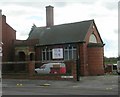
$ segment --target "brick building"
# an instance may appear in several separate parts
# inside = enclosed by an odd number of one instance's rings
[[[77,74],[84,75],[99,75],[104,74],[104,66],[103,62],[104,54],[104,44],[101,37],[99,33],[96,25],[94,21],[95,20],[88,20],[79,22],[64,24],[58,25],[54,25],[54,19],[53,12],[54,14],[53,7],[51,6],[47,6],[46,9],[46,27],[36,27],[34,24],[30,31],[29,36],[27,40],[21,41],[18,40],[14,41],[14,51],[15,55],[14,60],[17,61],[32,61],[30,60],[40,61],[41,63],[45,63],[49,62],[58,61],[66,62],[67,68],[71,68],[70,63],[70,62],[74,61],[76,65],[75,64],[77,71],[76,69]],[[22,67],[22,64],[20,68],[20,66],[16,67],[19,70],[25,68],[24,64]],[[7,48],[12,49],[11,46],[13,45],[11,40],[9,47]],[[13,33],[11,38],[14,40],[15,38],[14,34]],[[35,67],[39,66],[38,65],[37,63]],[[13,32],[14,33],[15,33],[14,29]],[[5,37],[4,35],[3,38]]]
[[[0,42],[1,40],[2,46],[1,44],[2,48],[2,62],[13,61],[14,53],[13,55],[14,51],[14,42],[16,39],[16,32],[6,21],[6,16],[4,15],[2,15],[2,11],[0,12],[1,16],[0,23],[1,29],[0,34],[1,32],[0,36],[1,38]],[[8,67],[9,68],[7,65],[5,66],[3,66],[2,70],[3,68],[3,72],[6,68],[6,71]]]
[[[36,44],[32,47],[32,48],[29,46],[25,46],[30,49],[31,48],[31,51],[23,51],[25,57],[26,56],[24,60],[29,60],[31,55],[33,55],[33,58],[37,61],[45,62],[58,61],[68,61],[72,60],[76,62],[78,70],[78,71],[80,74],[81,75],[95,75],[104,74],[103,58],[104,54],[104,45],[101,37],[98,31],[95,23],[94,20],[90,20],[72,23],[65,24],[59,25],[54,25],[53,7],[51,6],[47,6],[46,9],[46,27],[36,27],[34,24],[29,34],[29,36],[27,40],[25,41],[37,40]],[[59,57],[54,57],[53,53],[55,50],[61,52]],[[19,51],[19,47],[16,51],[17,52]],[[67,64],[68,66],[69,69],[69,64]],[[19,54],[16,55],[19,56]]]

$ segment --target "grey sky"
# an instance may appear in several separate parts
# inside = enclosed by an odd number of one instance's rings
[[[2,14],[6,15],[7,19],[7,23],[11,25],[17,32],[17,39],[25,39],[27,38],[33,24],[36,24],[36,26],[45,26],[46,24],[46,13],[45,6],[51,5],[54,6],[54,19],[55,25],[67,23],[83,21],[83,20],[87,20],[94,19],[97,26],[99,32],[105,44],[105,56],[111,57],[113,56],[117,56],[118,50],[118,6],[118,1],[120,0],[56,0],[31,0],[10,0],[12,1],[6,0],[1,0],[0,3],[0,9],[2,9]]]

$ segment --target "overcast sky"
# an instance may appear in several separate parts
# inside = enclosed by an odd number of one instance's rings
[[[46,11],[45,6],[51,5],[54,6],[54,23],[55,25],[67,23],[77,22],[81,21],[94,19],[97,26],[99,32],[105,44],[105,53],[104,51],[105,56],[110,57],[114,57],[118,56],[118,1],[120,0],[19,0],[0,0],[0,9],[2,9],[2,14],[6,15],[7,23],[11,26],[16,30],[17,39],[21,39],[22,40],[27,39],[29,33],[33,24],[34,24],[38,27],[47,25],[46,24]]]

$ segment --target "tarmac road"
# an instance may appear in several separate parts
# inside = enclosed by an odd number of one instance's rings
[[[118,76],[116,75],[106,75],[102,76],[94,76],[80,77],[80,81],[79,82],[75,81],[64,81],[46,80],[25,80],[7,79],[3,79],[2,82],[2,95],[118,95]]]

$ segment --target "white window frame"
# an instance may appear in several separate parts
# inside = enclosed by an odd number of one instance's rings
[[[64,50],[64,60],[67,60],[76,59],[76,56],[74,59],[74,50],[76,53],[77,49],[73,46],[72,45],[70,50],[70,47],[65,47]],[[67,56],[66,53],[65,52],[67,52]],[[70,55],[71,52],[71,57]]]
[[[51,55],[52,49],[48,49],[44,48],[42,50],[42,61],[51,60],[52,60]],[[44,54],[43,53],[45,53],[45,57]],[[48,52],[48,57],[47,55]]]
[[[97,39],[94,33],[93,32],[90,36],[89,41],[89,43],[97,43]]]

